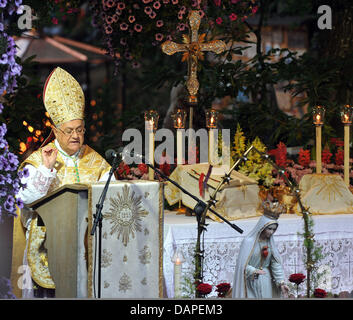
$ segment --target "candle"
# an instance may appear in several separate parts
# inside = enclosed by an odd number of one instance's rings
[[[174,265],[174,298],[176,298],[180,297],[181,292],[180,288],[181,276],[181,267],[182,263],[180,259],[178,258],[177,258]]]
[[[154,165],[154,131],[152,130],[150,131],[149,132],[149,163],[152,165]],[[154,180],[154,171],[153,169],[149,167],[148,175],[149,179],[150,180]]]
[[[183,142],[182,135],[182,131],[181,129],[177,129],[177,165],[182,165],[183,163],[183,157],[182,140]]]
[[[344,181],[349,188],[350,183],[349,176],[349,165],[350,151],[349,147],[350,141],[349,143],[350,137],[350,126],[352,122],[353,109],[351,105],[346,104],[342,107],[341,114],[341,120],[344,125]]]
[[[321,153],[321,126],[316,126],[316,173],[321,173],[322,171]]]
[[[215,163],[215,135],[217,131],[217,129],[210,129],[209,132],[209,150],[208,154],[209,158],[209,164],[214,165]]]
[[[349,147],[349,142],[350,128],[349,124],[345,124],[347,125],[344,125],[344,180],[345,184],[349,187],[350,183],[349,178],[349,154],[350,156]]]
[[[322,169],[321,154],[321,143],[322,145],[321,138],[321,127],[324,123],[325,108],[322,106],[315,106],[313,109],[313,123],[315,124],[316,130],[316,173],[321,173]]]

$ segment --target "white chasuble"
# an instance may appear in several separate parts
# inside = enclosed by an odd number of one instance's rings
[[[101,265],[101,298],[157,298],[163,296],[163,274],[162,270],[163,248],[163,185],[156,181],[147,181],[136,180],[132,181],[118,181],[110,184],[103,206]],[[98,226],[94,236],[89,236],[89,243],[88,247],[89,257],[88,280],[88,297],[98,297],[98,239],[99,231]],[[89,205],[91,209],[89,213],[89,234],[95,221],[93,216],[96,212],[96,207],[104,187],[104,183],[92,185],[90,201]]]

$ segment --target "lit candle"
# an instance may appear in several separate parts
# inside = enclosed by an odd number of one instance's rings
[[[344,105],[341,111],[341,120],[344,125],[344,181],[349,188],[350,183],[349,176],[349,165],[350,151],[349,146],[350,142],[350,126],[352,122],[352,106],[351,106],[347,104],[345,105]]]
[[[178,258],[177,258],[174,264],[174,298],[176,298],[180,297],[181,291],[180,287],[181,277],[181,269],[182,263],[180,259]]]
[[[181,165],[183,164],[183,160],[182,155],[183,155],[182,148],[182,131],[181,129],[177,129],[177,165]]]
[[[349,148],[350,132],[350,128],[349,124],[345,124],[344,127],[344,180],[345,184],[349,187],[350,183],[349,178],[349,158],[350,152]]]
[[[321,151],[321,144],[322,146],[321,137],[321,126],[322,126],[324,122],[325,108],[322,106],[315,106],[313,110],[313,122],[316,128],[316,173],[320,173],[322,172]]]
[[[322,171],[321,151],[322,142],[321,141],[321,126],[319,125],[317,126],[316,127],[316,173],[321,173]]]
[[[150,120],[149,123],[150,128],[152,128],[149,131],[149,163],[152,165],[154,165],[154,135],[153,124],[153,120]],[[150,180],[154,180],[154,171],[153,169],[149,167],[148,175],[149,179]]]
[[[215,163],[215,134],[216,134],[218,130],[216,129],[210,129],[209,132],[209,163],[212,165],[216,164]]]

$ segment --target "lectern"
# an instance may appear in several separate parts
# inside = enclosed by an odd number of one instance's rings
[[[48,253],[48,261],[50,274],[55,284],[55,294],[56,298],[82,298],[87,297],[87,260],[85,246],[85,235],[88,225],[88,186],[83,184],[74,184],[60,187],[52,193],[28,205],[31,208],[36,211],[42,220],[46,228],[46,237],[44,245]]]

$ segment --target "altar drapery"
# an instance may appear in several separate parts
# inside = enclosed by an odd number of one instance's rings
[[[233,170],[231,174],[232,179],[229,184],[224,184],[215,197],[218,201],[214,209],[219,214],[223,217],[229,220],[234,220],[262,215],[261,214],[260,207],[259,188],[256,181],[238,172]],[[211,195],[217,187],[224,174],[224,170],[220,170],[220,166],[213,167],[211,176],[207,183],[208,187],[204,194],[204,198],[200,197],[199,186],[199,178],[202,173],[206,175],[208,170],[209,165],[204,163],[199,164],[187,165],[178,166],[170,175],[170,179],[175,181],[192,194],[205,201],[209,200]],[[184,205],[192,209],[196,206],[196,201],[181,191],[174,185],[168,182],[165,188],[165,196],[170,206],[181,200]],[[211,212],[211,211],[207,211],[207,215],[214,220],[219,222],[223,221]]]
[[[353,213],[353,195],[340,175],[332,174],[306,174],[301,180],[299,186],[301,193],[301,197],[303,205],[308,208],[311,214],[338,214]],[[297,213],[301,214],[299,206],[297,207]]]
[[[157,298],[162,296],[163,292],[162,260],[163,256],[163,195],[162,184],[154,181],[121,181],[111,183],[107,193],[102,212],[103,216],[102,240],[101,283],[101,298]],[[94,237],[88,236],[88,296],[93,297],[98,290],[98,256],[94,254],[97,249]],[[89,214],[88,229],[90,233],[94,220],[93,215],[96,211],[96,205],[104,187],[104,183],[93,184],[89,197]],[[98,236],[98,226],[95,234]]]

